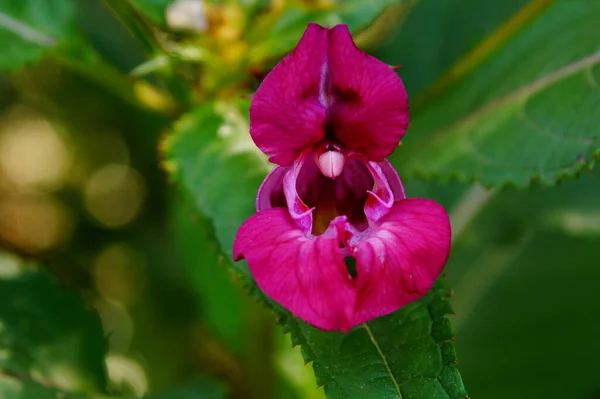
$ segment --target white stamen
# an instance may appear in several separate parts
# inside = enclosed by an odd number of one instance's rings
[[[326,151],[317,158],[317,164],[320,170],[324,176],[334,179],[339,176],[342,172],[345,162],[345,158],[343,154],[337,151]]]

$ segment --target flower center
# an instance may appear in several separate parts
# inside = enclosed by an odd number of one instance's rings
[[[351,224],[358,230],[364,230],[368,225],[364,209],[365,204],[369,196],[367,190],[372,190],[374,182],[372,175],[362,162],[356,159],[346,158],[339,148],[335,148],[324,146],[321,151],[316,151],[313,157],[309,158],[303,166],[297,181],[298,194],[304,203],[309,207],[314,207],[312,231],[313,235],[319,235],[326,231],[331,221],[338,216],[346,216]]]
[[[338,144],[331,141],[327,141],[319,145],[318,145],[314,154],[316,164],[323,175],[331,179],[335,179],[342,173],[345,163],[345,157],[341,145]]]

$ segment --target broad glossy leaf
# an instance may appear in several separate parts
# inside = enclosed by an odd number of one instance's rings
[[[84,306],[82,299],[75,293],[64,290],[46,274],[32,265],[23,265],[22,261],[0,251],[0,373],[16,374],[28,379],[43,381],[52,385],[72,389],[92,390],[101,391],[106,387],[106,377],[104,359],[106,342],[99,318]]]
[[[75,2],[71,0],[56,0],[48,1],[26,0],[0,0],[0,43],[2,43],[2,53],[0,57],[0,69],[14,69],[36,60],[47,50],[59,44],[67,38],[72,31],[75,14]]]
[[[443,180],[454,178],[464,181],[479,181],[489,186],[503,186],[508,184],[524,186],[537,179],[547,186],[553,184],[562,177],[575,175],[584,168],[592,168],[600,148],[598,125],[600,121],[600,38],[597,34],[597,23],[600,18],[600,2],[593,0],[558,0],[538,17],[512,36],[505,45],[494,48],[489,57],[458,81],[431,93],[431,99],[412,119],[413,127],[405,137],[403,148],[392,156],[393,161],[404,176],[436,177]]]
[[[466,396],[459,373],[454,366],[456,359],[451,339],[452,334],[448,320],[443,316],[451,311],[442,288],[437,287],[424,298],[402,309],[394,314],[368,323],[367,327],[359,327],[348,334],[324,332],[295,319],[267,299],[285,328],[292,333],[293,342],[301,345],[306,361],[313,361],[318,383],[324,385],[329,398],[386,398],[399,397],[401,392],[403,398],[457,398]],[[191,195],[197,207],[213,221],[216,235],[230,262],[232,242],[238,227],[254,210],[254,195],[268,168],[264,156],[258,153],[249,136],[246,116],[248,105],[247,99],[234,106],[230,104],[208,104],[183,117],[163,143],[164,164],[172,179]],[[242,261],[232,265],[243,279],[256,291],[246,266]]]
[[[511,398],[554,399],[564,398],[583,399],[597,398],[600,387],[597,371],[600,367],[600,343],[597,338],[600,333],[600,303],[596,300],[600,269],[598,265],[598,249],[600,245],[600,227],[597,200],[599,193],[599,178],[583,177],[576,181],[566,181],[560,186],[542,190],[522,192],[510,191],[498,194],[489,204],[456,244],[448,266],[455,293],[457,342],[461,355],[461,369],[473,396],[489,399]]]
[[[527,0],[507,0],[491,2],[487,0],[428,0],[417,2],[402,25],[392,31],[375,52],[375,56],[391,65],[402,65],[401,74],[410,96],[419,95],[439,76],[459,59],[473,49],[481,40],[490,35],[523,6],[531,2]]]

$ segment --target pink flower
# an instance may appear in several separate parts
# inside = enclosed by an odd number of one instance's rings
[[[408,100],[402,81],[389,66],[359,50],[353,42],[347,27],[341,24],[330,29],[310,23],[294,51],[280,62],[267,76],[253,97],[250,109],[250,133],[256,145],[278,165],[266,178],[259,190],[256,202],[257,212],[241,225],[232,249],[236,260],[245,258],[256,282],[264,293],[296,316],[321,329],[347,331],[356,325],[393,312],[424,295],[431,287],[444,266],[450,249],[451,233],[447,214],[439,204],[427,199],[407,199],[397,173],[385,158],[396,148],[408,125]]]

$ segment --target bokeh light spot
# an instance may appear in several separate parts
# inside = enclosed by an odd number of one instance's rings
[[[99,253],[93,261],[92,272],[97,290],[103,297],[113,299],[120,302],[126,306],[133,304],[139,297],[141,292],[145,286],[144,262],[141,254],[123,245],[115,244],[107,247]]]
[[[10,118],[4,124],[0,133],[0,166],[5,177],[14,185],[23,190],[52,190],[60,187],[66,180],[71,162],[71,155],[66,145],[49,122],[33,115],[33,119],[23,119],[27,116],[32,118],[31,114],[22,115],[18,114]]]
[[[68,240],[73,232],[75,222],[71,211],[58,200],[50,196],[42,195],[11,195],[0,199],[0,234],[3,239],[28,252],[38,252],[48,250]]]
[[[99,222],[109,227],[121,227],[132,221],[142,209],[146,195],[145,183],[142,176],[138,172],[126,165],[116,164],[109,164],[96,171],[86,182],[84,188],[84,200],[87,211]]]

